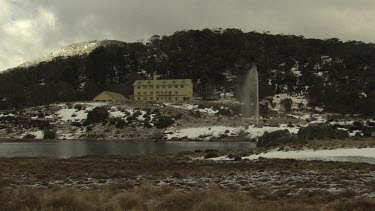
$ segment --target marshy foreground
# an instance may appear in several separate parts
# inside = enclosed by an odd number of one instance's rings
[[[214,152],[185,153],[170,155],[122,156],[88,156],[76,158],[61,159],[41,158],[8,158],[0,159],[0,210],[144,210],[302,210],[375,210],[375,165],[363,163],[308,161],[289,159],[268,159],[262,158],[251,160],[238,159],[230,160],[218,160],[202,159],[209,157]],[[216,152],[221,155],[227,152]]]

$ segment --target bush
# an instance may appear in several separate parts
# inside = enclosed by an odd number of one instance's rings
[[[349,136],[348,132],[343,130],[336,129],[332,126],[327,124],[312,124],[305,127],[301,128],[298,133],[298,138],[303,140],[310,139],[320,139],[331,138],[336,139],[334,138],[343,139],[348,138]]]
[[[87,119],[83,121],[82,124],[83,126],[87,126],[93,123],[92,122],[91,120],[87,120]]]
[[[218,112],[219,115],[228,116],[232,116],[233,114],[233,112],[228,108],[220,108],[219,107]]]
[[[75,106],[74,104],[74,109],[78,110],[79,111],[83,109],[85,107],[81,104],[76,104]]]
[[[86,132],[88,132],[92,131],[93,127],[94,126],[87,126],[86,128]]]
[[[56,139],[57,136],[55,131],[49,130],[44,130],[43,133],[44,134],[43,139],[47,139],[51,140],[52,139]]]
[[[87,120],[93,123],[98,123],[106,121],[109,115],[108,111],[106,107],[97,107],[90,111],[87,116]]]
[[[45,114],[41,112],[40,112],[37,114],[38,118],[44,118],[45,116]]]
[[[125,128],[123,127],[127,124],[126,123],[123,119],[117,119],[116,122],[115,128]]]
[[[109,119],[109,125],[115,125],[117,122],[118,121],[114,118],[110,118],[112,119]]]
[[[31,134],[27,134],[22,138],[25,139],[34,139],[37,137],[35,135]]]
[[[156,121],[155,126],[160,129],[169,127],[169,126],[173,124],[174,122],[173,118],[172,118],[169,116],[159,116]]]
[[[178,114],[174,115],[174,118],[177,119],[182,119],[183,115],[183,113],[176,113]]]
[[[80,127],[83,125],[79,122],[72,122],[71,125],[76,127]]]
[[[201,114],[199,110],[190,110],[189,113],[190,116],[197,118],[201,118]]]
[[[285,110],[285,111],[290,112],[292,108],[293,102],[290,98],[286,98],[282,100],[281,100],[280,104],[282,105]]]
[[[213,151],[209,152],[205,155],[204,159],[205,157],[205,159],[219,157],[220,156],[217,152]]]

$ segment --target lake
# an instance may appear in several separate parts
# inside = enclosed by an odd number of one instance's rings
[[[135,155],[176,153],[183,151],[208,150],[230,150],[255,148],[256,143],[246,142],[94,142],[78,140],[74,141],[70,140],[68,141],[31,142],[0,142],[0,157],[39,157],[62,158],[76,157],[88,155]]]

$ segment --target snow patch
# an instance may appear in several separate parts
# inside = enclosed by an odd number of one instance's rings
[[[266,158],[294,159],[305,160],[315,160],[336,161],[340,161],[367,162],[375,164],[375,148],[339,148],[341,149],[323,150],[324,149],[318,150],[311,150],[289,151],[277,151],[275,150],[264,153],[261,153],[257,155],[252,155],[242,158],[251,160],[258,159],[261,157]]]

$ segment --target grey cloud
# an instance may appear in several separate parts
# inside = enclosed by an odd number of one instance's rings
[[[0,42],[0,70],[15,66],[21,63],[73,42],[78,42],[97,39],[116,39],[130,42],[147,38],[155,34],[164,35],[171,34],[177,30],[211,28],[239,28],[245,31],[270,31],[275,34],[280,33],[302,35],[306,37],[323,38],[337,37],[343,40],[359,40],[367,42],[374,42],[375,28],[373,22],[375,18],[375,0],[332,0],[328,1],[322,0],[222,0],[108,0],[75,1],[71,0],[58,1],[42,0],[37,1],[27,0],[0,0],[0,32],[3,36]]]

